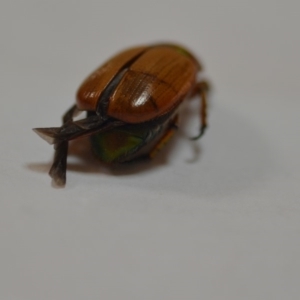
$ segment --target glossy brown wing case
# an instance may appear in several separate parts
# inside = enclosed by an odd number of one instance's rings
[[[95,111],[101,94],[114,77],[122,68],[125,64],[140,53],[147,49],[149,47],[135,47],[124,51],[118,54],[109,60],[103,65],[98,68],[88,76],[78,89],[76,97],[76,104],[79,110]]]
[[[169,111],[180,103],[190,91],[196,80],[196,75],[198,71],[197,66],[188,56],[183,55],[179,52],[168,46],[158,46],[150,48],[144,53],[130,66],[112,95],[110,99],[107,114],[113,117],[128,123],[138,123],[150,120]]]
[[[196,80],[196,75],[199,70],[199,66],[197,62],[188,52],[182,52],[182,48],[172,45],[159,45],[147,47],[136,47],[122,52],[111,59],[107,63],[96,70],[86,79],[80,87],[77,94],[77,107],[82,110],[95,111],[101,94],[105,88],[118,73],[126,66],[126,71],[114,91],[110,96],[107,115],[128,123],[140,123],[150,120],[171,110],[178,105],[179,105],[191,90]],[[134,60],[129,66],[127,65],[129,60]]]

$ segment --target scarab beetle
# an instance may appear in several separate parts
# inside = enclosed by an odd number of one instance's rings
[[[68,147],[68,141],[84,136],[89,135],[94,152],[102,161],[110,163],[121,163],[131,161],[144,156],[153,157],[156,153],[172,135],[177,126],[179,109],[184,100],[198,94],[201,100],[200,112],[201,126],[199,135],[193,139],[199,138],[204,132],[207,126],[206,115],[206,94],[209,87],[204,80],[197,81],[197,77],[202,68],[198,60],[188,50],[181,46],[173,44],[156,44],[145,46],[139,46],[128,49],[114,56],[103,65],[94,71],[81,85],[78,90],[75,104],[63,115],[63,123],[62,127],[42,128],[37,128],[33,130],[49,143],[54,144],[55,152],[54,161],[49,173],[57,185],[64,185],[66,181],[66,174]],[[72,119],[81,111],[86,111],[86,117],[80,120]]]

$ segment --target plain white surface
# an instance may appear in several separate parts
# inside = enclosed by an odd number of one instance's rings
[[[0,300],[117,299],[169,300],[223,299],[237,300],[246,299],[299,299],[300,289],[300,150],[299,91],[300,67],[299,2],[292,1],[210,1],[39,1],[0,1],[0,34],[1,38],[0,75],[1,105],[0,182]],[[165,40],[183,43],[201,58],[214,88],[211,99],[210,126],[205,137],[195,144],[185,138],[197,132],[197,100],[184,111],[184,129],[152,163],[112,169],[105,168],[84,154],[85,149],[72,148],[66,189],[53,189],[47,174],[54,150],[31,131],[32,127],[57,126],[64,111],[73,104],[76,88],[92,70],[115,53],[128,46]]]

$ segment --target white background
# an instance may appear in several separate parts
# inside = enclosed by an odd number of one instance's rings
[[[120,299],[165,300],[228,299],[232,300],[251,299],[299,299],[300,289],[300,120],[299,82],[300,58],[300,6],[298,1],[155,1],[82,1],[2,0],[0,6],[0,93],[1,97],[0,124],[0,300]],[[188,46],[202,61],[214,88],[210,100],[209,130],[203,139],[192,143],[187,137],[196,133],[198,128],[197,101],[190,103],[183,113],[183,129],[153,162],[111,169],[90,158],[86,148],[77,146],[71,149],[66,189],[54,189],[47,174],[54,150],[30,130],[34,127],[59,126],[63,112],[72,105],[77,87],[88,74],[112,55],[128,46],[159,41],[176,41]]]

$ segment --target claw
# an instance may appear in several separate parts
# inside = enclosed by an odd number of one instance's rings
[[[202,126],[200,129],[200,131],[198,135],[189,139],[193,140],[197,140],[203,136],[207,127],[208,126]]]

